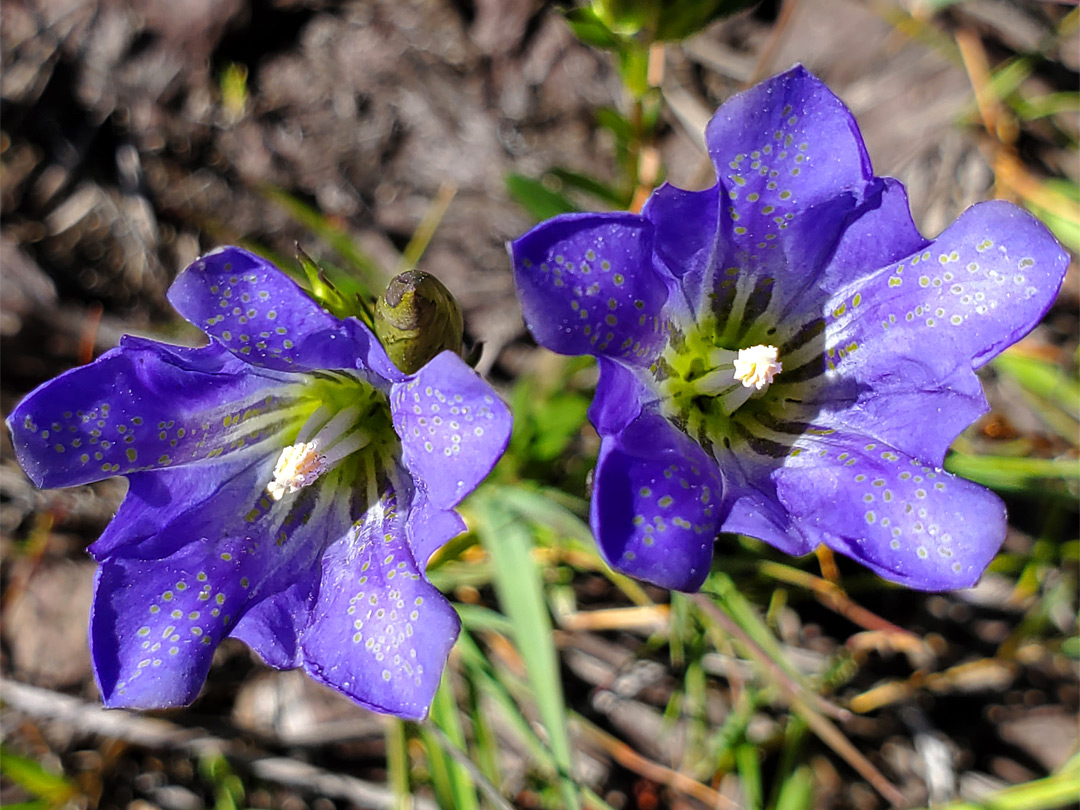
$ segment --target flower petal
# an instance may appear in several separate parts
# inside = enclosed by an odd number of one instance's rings
[[[637,365],[648,365],[662,343],[661,310],[669,293],[665,282],[652,266],[652,227],[645,219],[633,214],[563,215],[540,225],[510,244],[515,276],[526,324],[537,342],[558,353],[617,357]]]
[[[263,558],[251,554],[247,538],[237,537],[215,544],[213,553],[208,553],[203,543],[190,543],[168,558],[147,560],[118,557],[107,558],[99,569],[91,618],[91,648],[97,679],[106,707],[153,708],[186,705],[196,697],[208,671],[215,648],[228,633],[250,599],[252,585],[261,579]]]
[[[298,640],[303,629],[306,625],[314,602],[317,577],[304,577],[284,590],[270,595],[256,604],[241,617],[231,635],[248,645],[267,665],[277,669],[287,669],[302,666],[303,659]]]
[[[771,301],[774,311],[783,312],[815,279],[849,219],[880,189],[880,182],[874,182],[868,156],[851,113],[825,85],[799,65],[736,96],[722,105],[708,126],[705,137],[720,183],[722,249],[717,254],[714,276],[698,289],[687,288],[692,304],[696,293],[710,299],[719,321],[741,296],[751,298],[751,306],[762,299],[761,310]],[[758,313],[752,312],[735,320],[744,322]],[[748,289],[735,289],[735,277]]]
[[[949,590],[973,585],[999,548],[1005,536],[1005,507],[990,491],[921,462],[886,445],[852,434],[838,434],[799,441],[798,451],[776,475],[778,496],[802,533],[813,543],[821,542],[860,561],[887,579],[921,590]]]
[[[800,556],[812,551],[815,544],[807,540],[792,523],[790,516],[780,503],[775,493],[775,485],[768,479],[756,482],[756,486],[732,480],[742,476],[733,475],[727,468],[722,468],[725,491],[724,519],[719,531],[741,534],[761,540],[792,556]]]
[[[166,528],[187,516],[207,519],[209,525],[234,519],[247,512],[266,484],[265,476],[270,472],[265,459],[227,457],[224,461],[214,464],[202,464],[130,474],[128,491],[115,516],[96,541],[87,548],[93,558],[100,562],[117,553],[145,558],[165,556],[175,548],[175,537],[161,538]],[[200,531],[194,524],[186,524],[183,532]]]
[[[597,467],[590,521],[600,549],[613,569],[667,588],[689,591],[698,589],[708,573],[719,520],[721,486],[715,463],[692,441],[656,413],[644,413],[618,435],[603,439]]]
[[[969,369],[962,369],[943,381],[934,389],[877,391],[868,389],[855,403],[842,403],[834,410],[823,410],[821,404],[800,406],[799,411],[805,412],[818,428],[852,431],[880,441],[934,466],[941,466],[948,447],[960,432],[989,409],[979,380]],[[792,415],[798,410],[792,405]]]
[[[818,281],[822,290],[831,291],[846,287],[854,280],[874,273],[878,269],[924,249],[929,243],[919,232],[912,219],[906,190],[900,181],[888,177],[875,179],[875,192],[867,194],[855,215],[848,220]]]
[[[325,552],[319,596],[309,624],[300,639],[306,669],[313,677],[372,709],[416,720],[425,717],[440,680],[446,658],[460,628],[457,616],[446,598],[423,578],[410,551],[404,532],[404,517],[398,510],[394,494],[385,494],[357,517],[352,529]]]
[[[456,511],[442,509],[433,505],[426,493],[421,490],[416,492],[406,523],[406,534],[412,554],[420,569],[424,570],[432,554],[452,539],[467,530],[466,523]]]
[[[921,252],[890,266],[835,296],[830,304],[830,322],[826,335],[826,358],[837,374],[863,381],[879,390],[932,388],[958,371],[977,368],[1032,329],[1053,302],[1068,264],[1068,256],[1038,220],[1011,204],[996,201],[975,205]]]
[[[736,95],[721,106],[706,128],[706,142],[722,185],[729,193],[729,204],[739,216],[736,221],[758,240],[777,231],[779,225],[798,216],[797,212],[854,189],[861,198],[863,185],[873,177],[870,162],[856,123],[848,108],[817,78],[800,65]]]
[[[654,190],[640,213],[654,226],[654,254],[674,278],[700,278],[716,266],[719,230],[719,204],[720,186],[716,185],[700,191],[687,191],[666,183]]]
[[[393,384],[390,397],[394,426],[402,441],[402,457],[417,486],[426,492],[435,507],[446,509],[457,504],[483,480],[504,452],[509,438],[512,420],[509,410],[489,385],[452,352],[442,352],[405,382]]]
[[[639,415],[643,406],[656,400],[656,395],[649,392],[635,373],[617,361],[601,356],[598,360],[600,375],[593,401],[588,412],[589,419],[601,436],[609,436],[621,430]]]
[[[39,387],[21,402],[8,419],[17,458],[31,479],[40,487],[70,486],[133,472],[198,462],[238,452],[249,453],[262,442],[273,439],[285,421],[290,393],[281,376],[271,372],[256,373],[217,346],[189,349],[126,336],[118,348],[107,352],[91,364],[71,370]]]
[[[401,378],[370,331],[356,319],[341,320],[324,310],[285,274],[265,259],[237,247],[224,247],[199,258],[177,277],[168,294],[169,300],[180,313],[247,363],[281,371],[306,371],[322,369],[369,369],[385,379]]]
[[[140,489],[127,515],[145,517],[126,538],[119,532],[94,552],[102,564],[92,621],[92,644],[99,683],[110,705],[144,707],[185,704],[195,697],[215,646],[243,623],[242,637],[272,666],[288,666],[295,662],[297,629],[306,623],[305,598],[318,583],[319,560],[328,541],[343,535],[351,523],[347,506],[355,488],[344,483],[341,467],[290,497],[275,502],[264,493],[276,462],[271,455],[250,466],[233,468],[232,478],[220,479],[217,492],[201,501],[196,497],[184,499],[183,485],[193,479],[170,474],[166,487]],[[166,502],[157,533],[151,534],[150,508],[156,498],[163,495],[189,507]],[[141,664],[154,652],[162,663]],[[275,600],[260,609],[265,599]]]

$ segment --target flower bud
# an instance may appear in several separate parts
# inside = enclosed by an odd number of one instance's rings
[[[394,277],[376,303],[374,318],[374,331],[390,358],[401,371],[408,373],[414,373],[442,351],[448,350],[461,355],[463,340],[463,317],[459,304],[447,288],[436,277],[421,271],[409,270]]]

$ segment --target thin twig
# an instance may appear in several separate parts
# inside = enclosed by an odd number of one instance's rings
[[[433,722],[425,723],[425,729],[436,737],[445,751],[468,772],[470,776],[492,805],[500,810],[514,810],[513,806],[505,799],[496,786],[492,784],[469,758],[449,737],[446,733]]]
[[[751,76],[745,84],[746,88],[759,82],[772,71],[771,65],[776,53],[783,42],[788,32],[789,25],[794,15],[799,0],[786,0],[781,6],[779,13],[768,38],[758,58]]]
[[[153,718],[121,710],[109,710],[64,694],[3,678],[0,682],[0,700],[6,709],[16,711],[41,719],[59,720],[80,732],[121,740],[144,748],[181,750],[193,755],[215,752],[224,756],[240,768],[260,779],[302,790],[311,795],[342,799],[364,807],[392,810],[396,805],[395,794],[384,786],[326,770],[286,757],[252,755],[246,747],[230,740],[214,736],[201,729],[189,729],[160,718]],[[413,810],[436,810],[436,805],[427,798],[413,797]]]
[[[761,572],[781,581],[807,588],[828,608],[847,618],[864,629],[905,636],[918,640],[916,635],[877,615],[853,601],[841,587],[830,577],[821,577],[778,563],[763,561],[760,565]]]
[[[786,672],[739,626],[723,611],[713,604],[706,594],[697,593],[692,598],[698,606],[730,636],[739,641],[753,658],[770,672],[772,678],[788,693],[798,695],[807,692]],[[841,720],[847,719],[851,716],[848,711],[830,702],[815,693],[810,693],[817,710]]]
[[[572,723],[579,728],[583,736],[602,749],[620,765],[656,783],[665,785],[679,793],[694,798],[712,808],[720,808],[724,810],[740,810],[740,805],[708,786],[688,776],[645,757],[617,738],[609,734],[579,715],[572,714]]]
[[[693,598],[696,604],[727,632],[741,642],[754,657],[774,674],[777,684],[784,693],[792,709],[802,717],[813,732],[856,771],[890,803],[899,807],[905,803],[904,796],[846,737],[830,720],[822,715],[809,701],[819,705],[832,706],[819,696],[803,689],[781,670],[725,612],[712,603],[707,595],[698,592]],[[845,712],[837,707],[832,707],[839,712]]]

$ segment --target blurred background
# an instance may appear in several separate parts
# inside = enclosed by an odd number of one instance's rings
[[[6,431],[0,441],[0,543],[3,579],[0,800],[6,806],[189,810],[238,807],[327,810],[356,807],[858,808],[990,800],[1010,809],[1069,806],[1077,795],[1078,680],[1077,583],[1078,282],[1075,263],[1047,320],[984,374],[993,411],[958,439],[949,469],[993,487],[1011,506],[1006,549],[976,589],[940,596],[903,592],[842,561],[789,560],[744,537],[721,540],[715,616],[687,597],[637,585],[606,572],[587,536],[586,479],[599,443],[584,417],[595,375],[591,364],[536,350],[521,322],[504,245],[541,218],[563,211],[629,208],[662,179],[696,189],[712,182],[701,131],[719,102],[752,83],[801,61],[826,81],[858,117],[876,172],[903,180],[920,230],[933,237],[973,202],[1000,196],[1039,214],[1073,253],[1080,249],[1080,25],[1074,5],[1033,0],[766,0],[660,47],[631,32],[608,42],[575,5],[523,0],[170,0],[6,0],[0,8],[0,407],[5,415],[34,386],[113,347],[124,332],[193,344],[200,334],[172,314],[164,294],[178,270],[218,244],[243,244],[295,269],[295,244],[372,293],[417,259],[462,301],[468,336],[485,344],[480,366],[514,406],[518,423],[508,459],[465,509],[471,531],[432,562],[431,579],[458,603],[465,627],[431,720],[419,726],[373,716],[295,672],[272,673],[237,642],[221,646],[204,693],[191,708],[138,716],[99,710],[85,636],[94,567],[84,552],[112,516],[127,486],[120,479],[66,491],[36,491],[15,464]],[[506,528],[535,565],[523,574],[488,540]]]

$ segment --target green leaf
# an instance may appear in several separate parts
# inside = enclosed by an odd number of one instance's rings
[[[387,770],[387,780],[394,797],[394,810],[406,810],[411,807],[410,772],[406,729],[404,721],[394,717],[388,717],[385,729],[385,735]]]
[[[811,770],[806,765],[796,769],[782,784],[774,810],[805,810],[813,805],[813,780]]]
[[[45,769],[43,765],[35,760],[16,754],[5,746],[0,746],[0,773],[43,801],[47,807],[61,807],[80,794],[78,788],[61,774],[57,774]]]
[[[338,290],[322,268],[298,244],[296,247],[298,260],[305,275],[311,296],[325,309],[340,318],[363,315],[355,298],[352,302]]]
[[[1046,479],[1059,479],[1065,481],[1080,481],[1080,458],[1048,459],[972,455],[954,452],[945,459],[945,470],[997,490],[1006,491],[1044,493]]]
[[[1060,207],[1052,210],[1025,196],[1023,204],[1046,224],[1063,244],[1075,254],[1080,252],[1080,217],[1074,214],[1066,216],[1060,212]],[[1080,204],[1080,186],[1069,180],[1062,178],[1050,178],[1042,181],[1041,185],[1048,192],[1052,200],[1055,195],[1066,204],[1072,204],[1075,210]]]
[[[1080,381],[1068,374],[1055,364],[1010,351],[1002,354],[992,361],[995,370],[1012,378],[1029,391],[1052,402],[1068,414],[1072,415],[1076,418],[1080,417]]]
[[[740,784],[745,797],[747,810],[761,810],[763,799],[759,746],[749,743],[742,743],[736,747],[735,752],[736,767],[740,778]]]
[[[979,803],[967,802],[958,802],[937,806],[934,810],[1052,810],[1060,807],[1075,806],[1077,797],[1080,793],[1080,771],[1071,769],[1053,776],[1009,787],[985,796]]]
[[[578,211],[577,207],[563,195],[546,187],[542,182],[516,173],[509,173],[505,179],[506,188],[511,198],[520,205],[537,221],[542,221],[558,215]]]
[[[619,209],[624,209],[628,207],[631,201],[631,195],[623,192],[591,176],[561,167],[556,167],[549,170],[551,175],[566,185],[588,194],[607,204]]]
[[[564,14],[572,33],[584,44],[604,50],[619,51],[624,45],[624,39],[613,32],[591,7],[572,8]]]
[[[534,415],[537,433],[531,449],[533,457],[541,461],[548,461],[557,458],[580,432],[586,419],[590,403],[586,397],[579,393],[572,392],[554,395],[544,408],[537,410]]]

